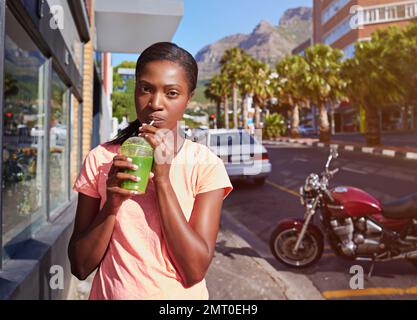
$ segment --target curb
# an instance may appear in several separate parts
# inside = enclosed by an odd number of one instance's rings
[[[337,148],[340,150],[358,152],[380,156],[388,158],[394,158],[412,160],[417,160],[417,152],[404,150],[397,150],[385,147],[369,147],[347,143],[334,142],[332,143],[324,143],[316,141],[304,141],[296,139],[286,138],[278,138],[274,140],[267,140],[262,143],[269,145],[276,145],[282,142],[289,143],[293,143],[312,147],[316,147],[323,148],[332,146]]]
[[[260,257],[252,257],[260,266],[280,287],[279,289],[288,300],[324,300],[324,299],[320,292],[306,275],[288,271],[279,271],[273,266],[281,267],[279,263],[273,256],[269,249],[269,246],[261,240],[242,224],[231,215],[227,210],[223,209],[222,220],[223,225],[233,233],[233,241],[243,248],[246,247],[251,247]]]

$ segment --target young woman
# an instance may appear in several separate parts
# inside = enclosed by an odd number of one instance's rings
[[[185,50],[172,43],[163,42],[152,45],[141,54],[137,62],[135,99],[137,118],[113,140],[97,147],[88,154],[73,188],[79,193],[74,229],[68,249],[72,272],[78,278],[83,280],[97,268],[89,299],[209,299],[204,278],[213,256],[217,237],[223,200],[233,188],[221,160],[212,153],[206,146],[184,139],[178,130],[178,124],[196,87],[198,71],[194,58]],[[124,190],[120,186],[123,180],[135,180],[134,176],[124,173],[125,169],[134,169],[132,161],[119,153],[120,145],[128,138],[136,135],[144,137],[153,147],[155,160],[150,180],[145,194],[140,195],[133,191]]]

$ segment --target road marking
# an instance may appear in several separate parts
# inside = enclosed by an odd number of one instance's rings
[[[333,253],[325,253],[321,255],[323,256],[321,257],[334,257],[337,255]]]
[[[396,152],[395,151],[395,150],[384,149],[382,152],[382,154],[386,156],[395,157]]]
[[[354,146],[348,145],[347,145],[343,148],[346,150],[350,151],[354,151]]]
[[[271,181],[267,180],[266,179],[266,183],[280,190],[288,193],[297,197],[299,197],[299,193],[284,186],[281,186]]]
[[[342,167],[343,170],[346,171],[355,173],[360,174],[368,174],[365,172],[360,170],[354,169],[347,167]]]
[[[417,153],[409,152],[406,153],[406,158],[409,159],[417,159]]]
[[[373,153],[374,148],[370,147],[362,147],[362,152],[367,153]]]
[[[417,294],[417,287],[410,287],[408,288],[374,288],[355,290],[346,290],[324,291],[322,293],[323,297],[327,299],[346,298],[351,297],[370,296],[393,295],[412,295]]]
[[[302,158],[294,158],[294,161],[307,162],[309,162],[309,160]]]

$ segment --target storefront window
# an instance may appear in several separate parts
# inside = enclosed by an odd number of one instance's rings
[[[44,154],[45,136],[44,132],[46,103],[45,95],[47,61],[31,39],[10,12],[6,9],[6,24],[4,70],[5,80],[3,126],[3,178],[2,193],[3,229],[4,243],[6,243],[41,217],[46,218],[46,213],[44,199],[44,167],[45,163]]]
[[[49,155],[50,159],[49,165],[50,201],[50,212],[67,203],[68,199],[68,190],[69,184],[68,175],[69,171],[68,156],[69,148],[68,129],[67,131],[69,120],[69,90],[54,70],[52,76],[51,107],[50,121],[51,125],[50,130],[50,151]]]

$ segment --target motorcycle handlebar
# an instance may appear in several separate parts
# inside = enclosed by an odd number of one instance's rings
[[[333,176],[339,171],[339,168],[336,168],[336,169],[329,171],[329,173],[332,177]]]
[[[339,168],[337,168],[333,170],[326,170],[326,172],[322,173],[322,176],[327,177],[327,179],[332,178],[339,170]]]

